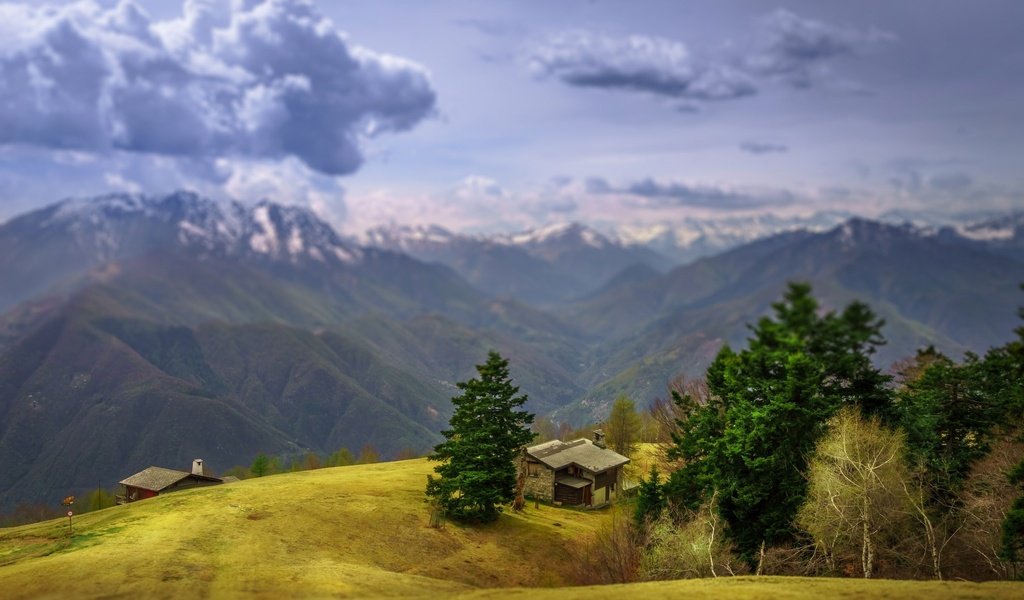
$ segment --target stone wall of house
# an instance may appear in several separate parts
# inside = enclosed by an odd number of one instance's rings
[[[527,498],[543,500],[549,502],[553,500],[554,481],[554,471],[546,466],[541,464],[537,475],[527,475],[524,490],[524,494]]]

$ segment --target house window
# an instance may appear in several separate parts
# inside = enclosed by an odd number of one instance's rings
[[[540,464],[535,462],[527,462],[527,474],[532,477],[538,477],[540,474]]]

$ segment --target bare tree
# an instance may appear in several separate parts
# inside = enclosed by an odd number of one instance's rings
[[[913,478],[905,460],[905,444],[903,434],[883,427],[876,419],[866,420],[854,409],[845,407],[830,422],[829,431],[818,444],[808,470],[809,485],[807,501],[796,520],[814,539],[823,552],[835,559],[838,555],[849,556],[859,553],[861,571],[866,578],[872,577],[881,533],[904,524],[913,508],[906,490]]]

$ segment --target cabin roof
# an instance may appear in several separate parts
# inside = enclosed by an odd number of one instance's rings
[[[578,489],[584,488],[592,483],[590,480],[565,475],[555,478],[555,483]]]
[[[593,473],[597,473],[629,463],[630,459],[609,449],[597,446],[587,439],[580,439],[569,442],[553,441],[529,447],[525,450],[528,455],[555,470],[574,464]]]
[[[221,482],[221,479],[202,475],[196,475],[188,472],[152,466],[119,482],[123,485],[158,492],[182,480],[190,477],[205,481]]]

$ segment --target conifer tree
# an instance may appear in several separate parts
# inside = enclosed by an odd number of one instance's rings
[[[665,507],[665,500],[662,490],[659,472],[656,465],[652,464],[648,478],[640,482],[634,516],[634,520],[637,525],[642,527],[645,523],[652,522],[658,518]]]
[[[527,399],[527,395],[518,395],[519,388],[512,384],[507,361],[493,350],[485,363],[476,367],[480,377],[456,384],[463,394],[451,399],[456,409],[450,421],[450,429],[442,432],[445,441],[436,446],[430,460],[442,462],[433,469],[441,478],[428,477],[426,494],[455,519],[485,521],[496,520],[501,506],[514,500],[516,483],[516,460],[523,447],[534,438],[530,428],[534,415],[520,409]]]
[[[885,343],[880,334],[882,323],[866,305],[854,301],[840,313],[821,314],[808,284],[791,283],[782,302],[773,304],[774,318],[764,317],[755,326],[747,349],[737,353],[724,346],[708,370],[707,381],[711,395],[707,405],[696,405],[690,397],[675,395],[681,414],[670,458],[682,459],[684,466],[670,477],[665,489],[671,501],[693,508],[716,492],[719,499],[718,509],[742,558],[753,568],[757,566],[759,550],[792,537],[793,520],[808,491],[803,474],[807,458],[831,416],[843,405],[857,406],[867,415],[884,416],[891,412],[891,393],[885,386],[889,379],[871,364],[870,357],[878,345]]]

